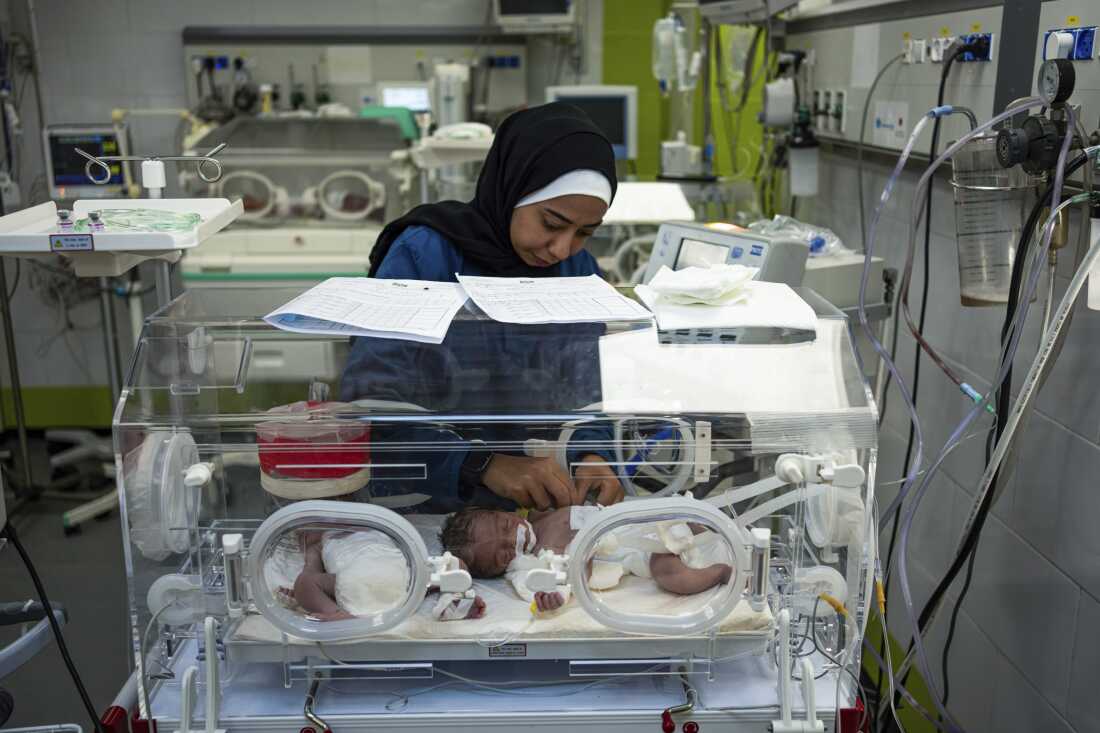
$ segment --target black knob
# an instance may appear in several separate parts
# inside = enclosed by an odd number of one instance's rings
[[[998,161],[1002,167],[1009,168],[1025,161],[1028,156],[1030,144],[1029,138],[1025,130],[1020,128],[1001,129],[997,134],[996,147],[996,153]]]

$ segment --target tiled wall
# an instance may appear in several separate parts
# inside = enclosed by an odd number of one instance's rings
[[[1100,731],[1100,711],[1091,699],[1100,683],[1100,501],[1100,391],[1095,388],[1100,359],[1100,314],[1078,304],[1061,356],[1036,402],[1036,411],[1020,437],[1016,470],[994,507],[979,547],[973,582],[963,606],[950,656],[951,710],[970,731]],[[960,306],[952,192],[942,181],[935,186],[927,338],[977,389],[986,389],[996,364],[1004,308],[964,308]],[[913,528],[909,569],[918,610],[950,562],[983,467],[986,419],[971,428],[970,437],[952,453],[921,503]],[[855,161],[845,156],[825,155],[821,193],[805,216],[833,228],[847,242],[860,242]],[[925,455],[937,453],[970,405],[928,359],[923,360],[918,403],[926,440]],[[894,497],[902,470],[909,422],[896,390],[891,390],[881,434],[877,497],[882,508]],[[900,268],[916,176],[905,174],[879,227],[875,251]],[[1015,379],[1017,390],[1038,345],[1037,320],[1047,288],[1042,285],[1020,348]],[[887,604],[891,632],[904,646],[912,635],[896,579]],[[889,172],[884,166],[869,164],[864,197],[868,213],[875,206]],[[948,614],[941,612],[928,638],[938,684]],[[907,379],[911,377],[915,341],[905,331],[899,340],[898,362]],[[1056,297],[1061,298],[1072,273],[1073,249],[1067,249],[1057,270]],[[914,312],[924,275],[919,256],[913,284]],[[961,577],[951,591],[952,605],[961,585]],[[883,553],[890,535],[882,535]]]

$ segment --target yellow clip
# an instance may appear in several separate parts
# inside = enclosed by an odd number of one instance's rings
[[[538,612],[537,601],[532,601],[529,608],[532,615],[538,615],[539,611]]]
[[[876,595],[880,612],[884,615],[885,611],[885,605],[886,599],[883,585],[881,581],[875,580]]]

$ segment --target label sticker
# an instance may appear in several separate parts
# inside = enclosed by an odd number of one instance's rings
[[[970,33],[980,33],[982,29],[982,25],[980,22],[976,22],[970,25]]]
[[[1066,20],[1067,25],[1072,26],[1076,26],[1080,24],[1080,20],[1079,16],[1075,15],[1069,15]]]
[[[876,101],[874,110],[872,143],[878,146],[899,149],[905,144],[908,136],[908,122],[909,110],[907,102],[895,101]]]
[[[524,643],[509,643],[489,648],[489,657],[526,657],[527,653],[527,645]]]
[[[58,252],[94,251],[94,246],[92,234],[88,233],[81,233],[79,234],[49,234],[49,242],[51,251]]]
[[[759,256],[763,255],[763,249],[764,251],[763,245],[751,245],[751,254],[754,256]]]
[[[940,35],[943,37],[948,37],[951,35],[949,27],[945,26],[940,28]]]
[[[911,40],[911,33],[907,31],[902,33],[902,37],[904,41],[908,41]]]

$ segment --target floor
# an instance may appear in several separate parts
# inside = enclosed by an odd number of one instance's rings
[[[63,630],[72,657],[98,712],[105,711],[129,674],[125,579],[118,512],[112,512],[106,519],[87,522],[78,534],[67,536],[62,532],[60,513],[75,506],[72,502],[42,501],[14,519],[15,529],[35,565],[52,602],[65,605],[70,618]],[[15,711],[5,728],[77,722],[87,732],[91,725],[55,645],[51,644],[47,649],[0,683],[15,697]],[[14,548],[0,548],[0,601],[25,600],[34,597],[33,586]],[[19,630],[0,628],[0,646],[9,642]]]

